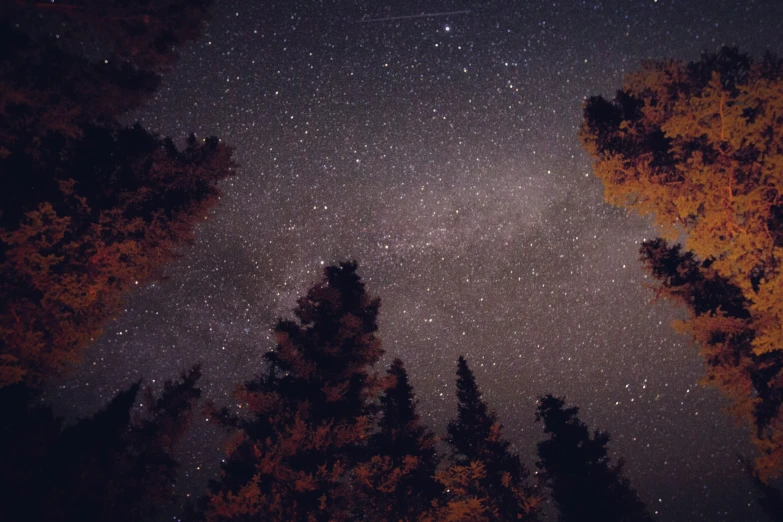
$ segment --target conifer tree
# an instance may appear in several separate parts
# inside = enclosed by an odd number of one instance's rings
[[[537,518],[539,500],[527,482],[528,473],[518,456],[510,452],[510,442],[502,438],[501,427],[494,412],[490,410],[482,397],[474,376],[463,356],[458,359],[457,380],[458,413],[456,418],[449,423],[447,441],[452,447],[454,464],[439,475],[439,479],[447,489],[449,496],[444,507],[434,519],[455,520],[533,520]]]
[[[635,491],[621,474],[623,463],[611,464],[606,446],[610,439],[607,433],[597,431],[591,436],[587,427],[577,418],[578,411],[577,407],[565,408],[563,399],[548,395],[540,399],[536,415],[537,421],[542,421],[549,438],[538,444],[539,461],[537,465],[559,511],[558,522],[643,522],[652,520]]]
[[[379,300],[368,295],[357,273],[355,262],[325,268],[323,281],[311,288],[295,309],[296,321],[280,320],[275,328],[276,348],[266,354],[267,368],[262,376],[241,386],[234,396],[243,414],[233,417],[223,412],[223,422],[238,429],[227,448],[228,458],[219,481],[212,484],[204,515],[209,521],[262,519],[272,521],[305,521],[348,520],[352,515],[352,504],[355,488],[350,479],[350,471],[366,456],[373,423],[374,403],[380,390],[377,377],[371,368],[383,353],[376,335]]]
[[[656,277],[662,276],[659,294],[686,305],[690,317],[677,325],[701,345],[709,367],[706,383],[715,385],[734,401],[733,412],[753,428],[752,439],[760,453],[755,465],[761,480],[770,480],[783,470],[783,271],[780,261],[783,257],[783,135],[779,131],[783,123],[783,61],[768,53],[758,62],[730,47],[708,55],[690,64],[673,61],[644,63],[640,71],[629,75],[613,100],[595,97],[586,101],[581,136],[585,147],[596,160],[595,173],[604,183],[606,201],[653,217],[667,240],[685,236],[683,255],[661,242],[643,246],[642,257]],[[722,297],[719,288],[731,291]]]
[[[366,519],[382,522],[414,521],[431,506],[432,501],[439,497],[443,488],[435,479],[435,471],[439,461],[435,448],[436,436],[422,424],[416,410],[416,400],[402,361],[395,358],[387,372],[387,380],[384,392],[380,397],[381,415],[378,431],[370,439],[370,460],[357,465],[356,473],[360,495],[357,507]]]
[[[674,322],[675,328],[688,333],[698,342],[707,363],[707,371],[704,382],[718,387],[732,398],[731,413],[755,428],[755,441],[761,441],[783,402],[783,390],[770,378],[783,370],[783,359],[772,353],[757,355],[753,349],[754,329],[748,301],[740,288],[714,270],[711,259],[701,262],[690,252],[683,252],[680,245],[670,245],[661,238],[644,242],[641,248],[641,259],[645,267],[659,282],[654,288],[656,295],[687,306],[689,315],[687,320]],[[771,470],[776,466],[774,452],[761,457],[757,462],[761,468]]]
[[[0,459],[4,464],[0,492],[0,511],[9,522],[36,520],[42,522],[67,520],[94,521],[139,521],[151,519],[173,500],[177,465],[174,453],[188,423],[201,392],[195,387],[201,372],[195,367],[175,383],[167,382],[159,398],[147,390],[145,405],[135,416],[131,412],[140,389],[140,382],[119,393],[103,410],[64,429],[48,407],[41,405],[36,393],[19,384],[0,389],[0,402],[3,408],[0,429]]]

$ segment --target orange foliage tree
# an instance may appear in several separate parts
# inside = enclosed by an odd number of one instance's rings
[[[378,429],[369,440],[370,459],[357,465],[354,474],[357,480],[357,510],[370,519],[380,522],[416,521],[428,510],[433,501],[441,497],[443,488],[434,475],[440,459],[435,450],[436,436],[423,425],[416,411],[416,399],[401,359],[395,359],[388,371],[383,393],[380,398],[381,417],[378,422]]]
[[[34,387],[78,361],[86,345],[99,335],[104,324],[118,312],[123,294],[152,276],[192,234],[193,227],[219,199],[218,181],[232,174],[231,149],[214,138],[198,140],[191,136],[183,150],[138,125],[128,128],[116,121],[118,116],[141,105],[157,87],[160,72],[175,58],[171,46],[193,38],[200,30],[208,2],[201,0],[172,0],[152,3],[79,1],[52,4],[19,0],[7,3],[0,21],[0,94],[0,388],[19,381]],[[77,43],[92,41],[98,51],[88,57]],[[62,38],[54,38],[49,29],[56,26]]]
[[[639,71],[628,76],[613,100],[596,97],[587,100],[580,135],[587,150],[595,160],[595,173],[604,183],[606,201],[652,217],[668,241],[684,235],[684,251],[659,239],[641,247],[644,264],[658,280],[657,293],[687,306],[690,317],[677,325],[700,345],[709,367],[706,382],[716,385],[734,401],[733,412],[754,428],[753,440],[761,453],[756,463],[760,477],[773,478],[783,467],[783,269],[783,62],[769,54],[758,64],[735,49],[724,48],[717,54],[705,54],[700,61],[687,64],[675,61],[645,63]]]
[[[473,374],[464,358],[460,356],[458,362],[456,387],[458,402],[458,415],[449,423],[447,440],[453,451],[453,461],[451,465],[436,475],[447,491],[445,500],[435,507],[432,520],[455,522],[463,520],[488,521],[537,521],[541,499],[528,482],[528,472],[518,456],[510,451],[510,442],[502,437],[502,428],[494,411],[490,410],[482,396]]]
[[[310,289],[294,311],[298,321],[281,320],[274,329],[278,347],[266,354],[267,368],[263,376],[247,383],[235,394],[242,413],[238,418],[221,413],[223,421],[239,429],[227,448],[228,456],[220,481],[212,484],[205,512],[208,521],[256,519],[275,521],[337,521],[351,519],[354,491],[352,475],[355,466],[367,458],[367,449],[373,426],[374,406],[381,389],[380,380],[372,368],[383,352],[376,334],[379,300],[368,295],[357,273],[355,262],[325,268],[323,281]]]
[[[539,499],[526,482],[527,472],[517,456],[509,451],[510,443],[502,438],[499,424],[483,402],[466,362],[461,358],[458,382],[461,416],[449,427],[449,442],[455,446],[455,462],[439,473],[434,434],[419,421],[414,393],[401,360],[394,360],[384,379],[371,369],[383,353],[376,335],[379,300],[368,295],[356,272],[355,262],[326,267],[323,281],[310,289],[294,311],[298,321],[281,320],[275,328],[277,347],[265,355],[268,364],[263,375],[241,386],[235,394],[238,408],[232,413],[226,408],[213,413],[232,433],[226,445],[227,455],[219,481],[212,482],[197,511],[190,513],[191,519],[214,522],[237,520],[304,521],[455,522],[459,521],[536,520]]]

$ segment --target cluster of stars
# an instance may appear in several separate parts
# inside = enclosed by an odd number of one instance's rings
[[[286,316],[326,263],[356,258],[371,293],[382,297],[381,336],[388,356],[404,359],[427,421],[440,433],[456,410],[453,384],[457,355],[466,355],[484,392],[530,467],[539,433],[533,419],[536,397],[549,392],[581,407],[583,420],[614,435],[612,449],[626,458],[629,478],[662,520],[754,520],[758,513],[735,453],[748,453],[745,434],[721,414],[718,393],[693,385],[703,372],[697,350],[668,326],[679,313],[666,303],[651,303],[637,258],[640,240],[655,234],[648,222],[602,204],[602,190],[576,137],[585,96],[612,93],[642,59],[692,58],[723,43],[736,43],[757,55],[782,32],[778,0],[761,0],[744,7],[708,2],[647,1],[484,2],[482,7],[441,17],[392,17],[418,11],[406,0],[385,10],[360,2],[325,8],[315,1],[258,3],[235,0],[219,4],[203,39],[183,50],[180,65],[166,76],[158,98],[137,118],[152,130],[175,137],[217,135],[235,147],[241,174],[225,184],[222,205],[198,228],[196,241],[168,271],[166,280],[135,292],[126,310],[89,352],[89,362],[55,391],[63,410],[73,415],[93,412],[118,390],[141,377],[157,386],[197,362],[203,362],[205,397],[226,404],[234,387],[260,371],[263,354],[273,346],[269,330],[279,316]],[[219,432],[205,418],[184,450],[185,478],[177,489],[197,494],[220,463]]]

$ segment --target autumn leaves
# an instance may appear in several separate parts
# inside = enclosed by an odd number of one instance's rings
[[[733,400],[732,413],[753,427],[753,440],[760,452],[755,468],[764,480],[775,476],[783,469],[783,269],[783,242],[781,235],[783,208],[783,61],[767,54],[758,64],[735,49],[725,48],[718,53],[704,55],[700,61],[688,64],[672,61],[645,64],[640,71],[630,75],[613,101],[593,97],[585,104],[585,119],[580,132],[585,147],[595,159],[595,173],[604,183],[606,201],[652,217],[668,240],[684,235],[684,249],[660,239],[642,245],[642,260],[659,282],[655,293],[686,306],[691,315],[677,326],[699,343],[709,368],[705,381],[718,387]]]
[[[35,387],[78,362],[85,347],[99,336],[105,323],[118,312],[122,295],[153,275],[191,235],[194,226],[218,200],[217,182],[232,174],[231,149],[214,138],[189,140],[182,149],[137,124],[130,127],[119,122],[122,115],[146,101],[158,84],[160,71],[176,57],[171,46],[197,36],[206,13],[207,1],[174,0],[142,6],[125,2],[23,3],[10,4],[0,23],[0,48],[5,59],[0,77],[0,239],[0,387],[19,382]],[[22,30],[27,25],[13,22],[31,16],[61,27],[65,37]],[[67,42],[92,41],[107,58],[90,60]]]
[[[549,439],[539,445],[543,481],[534,482],[502,431],[502,425],[483,397],[465,358],[459,357],[457,369],[457,415],[449,424],[444,440],[451,451],[448,459],[436,452],[436,436],[420,420],[414,393],[402,361],[394,360],[383,378],[373,368],[382,354],[376,332],[379,301],[366,294],[353,262],[325,268],[324,279],[298,301],[297,321],[280,321],[275,329],[278,346],[266,355],[268,365],[263,375],[241,386],[235,398],[241,408],[220,411],[216,416],[232,434],[220,480],[213,482],[199,505],[199,515],[212,522],[236,520],[303,521],[451,522],[538,521],[546,489],[551,487],[563,521],[647,521],[644,505],[607,455],[608,434],[592,436],[576,416],[577,410],[550,396],[542,399],[538,413]]]

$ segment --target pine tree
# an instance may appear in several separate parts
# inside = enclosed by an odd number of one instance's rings
[[[378,431],[370,439],[370,460],[358,465],[355,472],[360,494],[357,507],[363,515],[363,519],[383,522],[414,521],[431,506],[432,502],[442,494],[442,487],[435,479],[435,471],[439,461],[435,448],[436,436],[422,424],[416,410],[416,400],[402,361],[396,358],[388,370],[385,391],[380,398],[381,414]]]
[[[205,507],[207,519],[212,521],[258,519],[288,521],[346,520],[350,518],[355,489],[348,474],[367,454],[374,410],[373,403],[379,392],[378,380],[371,368],[383,353],[376,335],[379,301],[366,293],[353,262],[325,268],[323,281],[314,286],[300,299],[294,312],[298,320],[280,320],[275,328],[276,348],[266,354],[267,368],[263,376],[247,383],[236,392],[236,401],[244,415],[231,417],[224,411],[223,422],[239,429],[227,446],[228,459],[223,468],[221,480],[211,485],[211,494]]]
[[[131,412],[140,389],[140,382],[119,393],[103,410],[64,429],[48,408],[40,404],[35,392],[18,384],[0,390],[3,408],[2,425],[0,429],[0,459],[4,464],[0,493],[0,507],[4,519],[11,522],[34,520],[43,522],[67,520],[132,522],[151,519],[173,501],[177,464],[174,455],[201,392],[195,386],[200,375],[198,368],[194,368],[175,383],[167,382],[159,398],[147,391],[147,405],[135,416]]]
[[[760,453],[755,467],[764,481],[776,476],[783,468],[783,272],[780,261],[783,257],[783,175],[781,121],[783,106],[783,61],[768,53],[759,63],[730,47],[688,65],[675,61],[645,63],[640,71],[629,75],[613,100],[594,97],[586,101],[581,136],[585,147],[596,160],[595,173],[604,183],[606,201],[653,217],[667,239],[685,235],[685,254],[667,255],[664,242],[644,246],[642,254],[656,277],[662,277],[659,294],[688,306],[689,319],[677,325],[701,345],[709,366],[707,382],[716,385],[735,402],[733,412],[753,427],[753,440]],[[672,271],[671,262],[680,258],[682,275]],[[721,289],[731,292],[720,296]]]
[[[502,429],[493,411],[489,409],[482,397],[474,376],[464,358],[460,356],[458,361],[457,378],[458,416],[449,423],[447,441],[452,447],[454,464],[438,476],[451,496],[439,517],[448,520],[536,520],[539,500],[527,482],[528,473],[518,456],[510,452],[510,442],[502,438]]]
[[[591,438],[588,427],[577,418],[578,407],[565,408],[563,399],[548,395],[540,399],[536,415],[537,421],[542,421],[549,438],[538,444],[539,460],[537,464],[559,510],[558,522],[640,522],[652,520],[635,491],[621,474],[623,463],[611,464],[606,446],[610,439],[608,433],[596,431]]]

